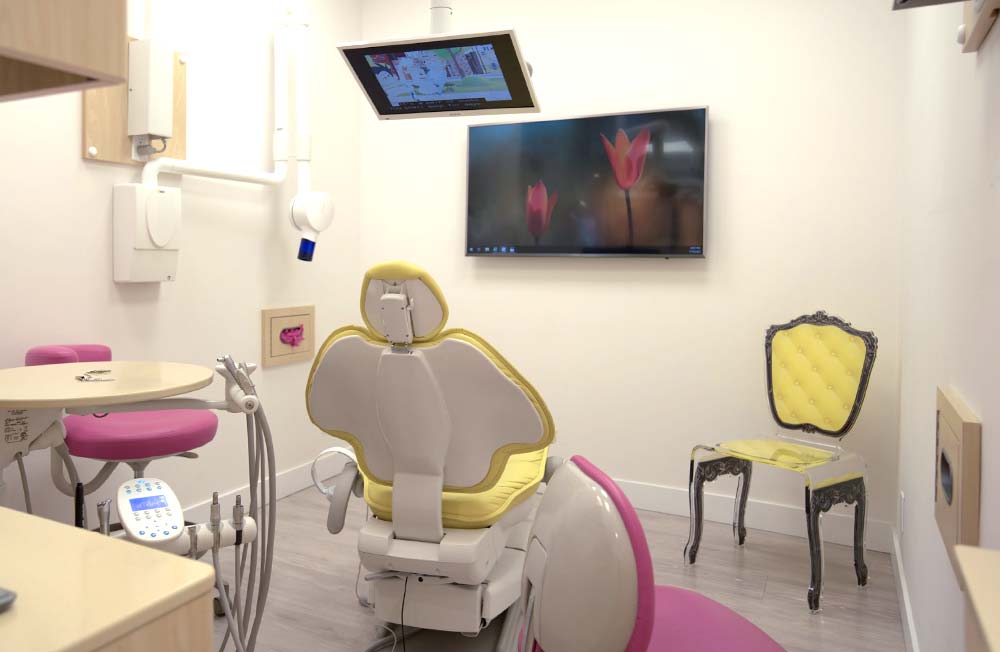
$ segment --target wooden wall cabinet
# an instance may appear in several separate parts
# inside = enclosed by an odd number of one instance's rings
[[[965,38],[962,51],[968,53],[977,51],[985,40],[1000,14],[1000,0],[967,0],[964,4],[964,30]]]
[[[118,83],[126,80],[128,70],[126,0],[0,0],[0,101],[29,97]]]

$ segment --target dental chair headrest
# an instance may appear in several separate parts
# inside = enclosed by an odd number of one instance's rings
[[[379,264],[368,270],[363,281],[361,296],[361,313],[366,325],[371,332],[392,343],[406,344],[430,340],[439,334],[445,326],[448,316],[448,307],[442,292],[432,277],[424,269],[412,264],[398,261]]]

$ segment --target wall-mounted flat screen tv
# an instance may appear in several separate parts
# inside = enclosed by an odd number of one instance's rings
[[[563,255],[695,257],[705,256],[704,235],[706,177],[707,107],[553,120],[476,126],[469,127],[466,256]]]

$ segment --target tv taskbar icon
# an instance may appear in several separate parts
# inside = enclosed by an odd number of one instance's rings
[[[512,254],[517,253],[517,248],[514,246],[494,245],[496,246],[474,247],[469,247],[468,249],[469,253],[498,254]]]

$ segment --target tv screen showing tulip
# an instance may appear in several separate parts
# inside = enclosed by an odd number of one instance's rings
[[[705,176],[707,108],[685,109],[470,127],[468,149],[467,256],[565,255],[624,255],[670,257],[704,257]]]

